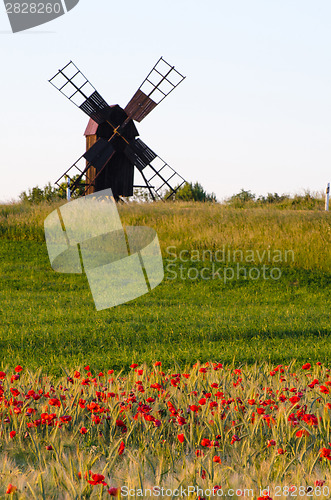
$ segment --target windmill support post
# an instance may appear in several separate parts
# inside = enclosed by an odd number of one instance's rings
[[[66,195],[67,201],[70,201],[71,197],[70,181],[70,179],[71,178],[67,177],[67,184]]]
[[[328,213],[329,210],[329,206],[330,192],[330,185],[329,181],[327,187],[326,185],[325,198],[325,209]]]
[[[329,211],[329,204],[330,188],[330,183],[328,183],[327,186],[325,196],[325,211]]]

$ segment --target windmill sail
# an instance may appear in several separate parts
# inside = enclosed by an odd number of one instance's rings
[[[127,147],[125,152],[140,172],[153,199],[157,199],[170,198],[180,187],[186,183],[185,179],[179,174],[166,162],[162,159],[153,151],[140,139],[137,139]]]
[[[49,81],[53,86],[91,118],[97,123],[99,124],[107,119],[107,112],[108,104],[83,74],[71,60],[67,65],[56,73]]]
[[[135,121],[140,122],[166,97],[186,78],[181,74],[161,57],[152,69],[142,84],[124,109],[128,116]]]

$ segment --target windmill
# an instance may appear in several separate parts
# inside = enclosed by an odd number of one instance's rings
[[[83,183],[84,194],[90,194],[111,187],[115,200],[119,200],[121,196],[126,197],[133,196],[134,187],[147,188],[152,200],[170,198],[186,181],[140,139],[134,121],[139,123],[183,81],[185,77],[161,57],[123,110],[118,104],[109,106],[89,81],[72,61],[71,61],[48,81],[79,108],[88,115],[90,119],[85,134],[87,138],[87,151],[54,183],[60,187],[66,178],[69,192],[75,192]],[[140,173],[144,184],[139,186],[134,186],[134,171],[136,167]]]

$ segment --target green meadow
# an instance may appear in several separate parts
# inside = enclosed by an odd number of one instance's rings
[[[1,335],[0,340],[2,365],[23,365],[33,369],[43,366],[48,373],[61,374],[63,369],[87,364],[100,370],[111,367],[127,369],[131,363],[162,361],[164,367],[171,366],[176,362],[181,366],[207,360],[252,364],[256,362],[287,363],[296,358],[299,362],[329,362],[331,353],[330,303],[330,215],[319,208],[312,210],[272,207],[231,207],[220,204],[177,202],[169,203],[119,205],[119,212],[124,226],[149,226],[157,230],[164,260],[165,278],[159,286],[149,293],[131,302],[103,311],[96,311],[85,275],[58,274],[51,269],[43,234],[43,220],[58,204],[31,205],[20,203],[0,206]]]

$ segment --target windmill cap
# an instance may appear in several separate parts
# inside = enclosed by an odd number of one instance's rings
[[[124,119],[127,115],[123,109],[117,104],[109,106],[109,110],[114,110],[114,121],[117,122],[116,125],[120,124]],[[99,124],[95,122],[91,117],[84,133],[84,136],[96,135]]]

